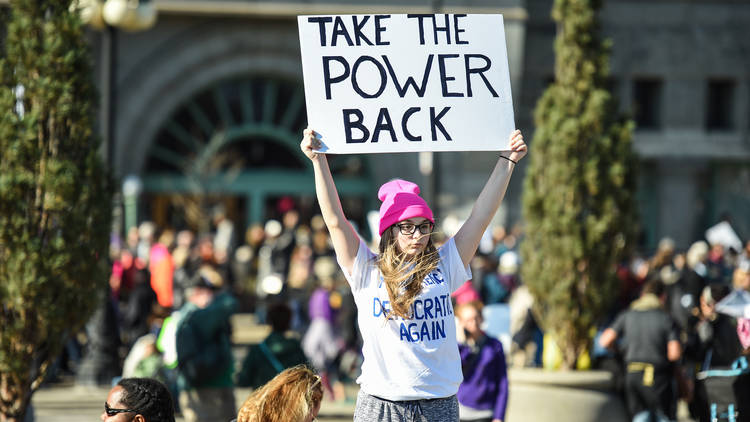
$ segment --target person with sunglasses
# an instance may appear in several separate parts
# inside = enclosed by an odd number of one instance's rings
[[[173,399],[166,386],[159,381],[149,378],[123,378],[109,392],[104,405],[104,411],[101,416],[102,422],[123,422],[127,421],[138,422],[175,422]]]
[[[462,380],[461,362],[458,352],[455,321],[450,294],[472,277],[468,266],[476,251],[481,238],[502,201],[516,163],[526,155],[528,149],[519,130],[510,134],[510,153],[500,154],[496,165],[478,198],[469,217],[456,234],[438,249],[434,244],[431,235],[435,227],[435,219],[429,206],[419,195],[419,187],[414,183],[399,179],[390,181],[379,187],[378,196],[381,201],[379,225],[380,240],[378,254],[373,253],[346,219],[325,155],[317,152],[321,146],[320,137],[310,127],[304,131],[300,147],[313,164],[317,199],[339,263],[350,286],[358,309],[358,323],[363,339],[363,360],[361,376],[356,380],[360,387],[355,410],[354,421],[459,421],[456,393]]]

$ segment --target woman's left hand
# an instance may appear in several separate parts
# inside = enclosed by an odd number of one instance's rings
[[[510,155],[507,157],[509,158],[517,163],[523,158],[525,157],[528,151],[528,148],[523,139],[523,136],[520,130],[516,129],[510,136],[509,139],[509,143]]]

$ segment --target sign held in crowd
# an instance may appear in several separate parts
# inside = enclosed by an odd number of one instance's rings
[[[507,136],[515,129],[502,15],[430,14],[394,14],[388,15],[298,16],[308,122],[322,137],[322,152],[342,154],[423,151],[483,151],[508,149]]]

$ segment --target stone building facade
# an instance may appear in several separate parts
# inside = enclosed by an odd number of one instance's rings
[[[163,224],[180,225],[178,196],[207,194],[225,203],[242,227],[275,216],[274,202],[291,194],[303,207],[314,208],[312,170],[297,146],[306,122],[296,16],[300,14],[445,13],[503,13],[517,126],[533,139],[532,110],[553,74],[555,26],[549,16],[552,0],[328,1],[153,0],[159,14],[155,27],[141,32],[116,31],[112,40],[103,32],[91,31],[100,86],[111,85],[112,108],[99,119],[110,121],[111,161],[118,177],[137,176],[143,185],[138,207],[140,219],[154,219]],[[641,162],[639,194],[644,249],[652,248],[662,236],[674,237],[679,247],[686,247],[722,216],[727,214],[743,239],[750,237],[750,41],[750,1],[672,0],[609,0],[602,12],[602,31],[614,41],[611,60],[612,87],[620,100],[622,112],[632,112],[639,123],[633,142]],[[338,156],[331,161],[346,208],[363,225],[367,210],[377,209],[376,188],[392,177],[408,178],[422,185],[441,217],[465,218],[496,159],[491,153],[435,153],[432,174],[420,173],[419,154],[379,154],[368,156]],[[513,179],[506,201],[497,218],[498,225],[520,222],[523,165]],[[108,72],[106,56],[114,52],[113,72]]]

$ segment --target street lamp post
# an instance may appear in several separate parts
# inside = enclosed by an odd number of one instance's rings
[[[116,62],[117,52],[117,30],[121,29],[130,32],[136,32],[151,28],[156,22],[157,12],[152,2],[145,0],[78,0],[73,4],[79,11],[82,20],[93,28],[102,31],[102,47],[101,62],[102,66],[101,101],[101,134],[105,141],[105,157],[107,164],[114,173],[115,169],[114,161],[115,135]]]
[[[102,58],[101,93],[100,133],[104,141],[106,163],[114,175],[115,169],[115,101],[116,37],[117,29],[132,31],[144,30],[153,26],[156,20],[156,12],[153,4],[137,0],[74,0],[71,7],[78,10],[83,21],[94,29],[102,31]],[[76,382],[80,384],[105,384],[116,374],[118,356],[103,339],[104,335],[94,330],[90,339],[90,346],[80,365]],[[135,224],[138,192],[142,189],[138,178],[127,178],[122,188],[125,199],[125,219],[128,224]],[[101,312],[96,312],[91,324],[97,326],[105,326],[103,321],[111,310],[108,306],[109,301],[105,300],[102,304]],[[120,205],[114,205],[113,231],[120,234]],[[116,204],[120,201],[115,199]]]
[[[101,114],[101,127],[102,135],[105,141],[106,155],[106,162],[113,174],[115,170],[114,162],[115,134],[114,130],[115,126],[115,105],[114,100],[116,93],[116,52],[117,44],[116,39],[117,33],[115,27],[106,24],[102,32],[102,51],[101,55],[102,77]]]
[[[115,174],[117,170],[115,163],[116,131],[116,105],[117,45],[118,29],[130,32],[142,31],[153,27],[156,22],[157,13],[153,3],[147,0],[79,0],[73,4],[79,11],[82,20],[93,28],[102,31],[101,70],[101,92],[100,125],[101,135],[104,140],[104,157],[109,168]],[[124,192],[127,181],[123,185],[123,194],[126,204],[124,211],[125,228],[136,221],[137,199],[139,188],[134,196],[130,196]],[[120,222],[115,220],[114,232],[120,232]],[[119,200],[115,199],[115,208],[119,208]]]
[[[147,29],[153,26],[156,20],[156,11],[151,2],[133,0],[74,0],[71,7],[79,12],[82,20],[91,27],[102,32],[102,58],[101,93],[100,133],[104,141],[104,157],[110,170],[115,175],[115,109],[116,39],[117,29],[129,31],[138,31]],[[103,385],[117,375],[118,353],[110,347],[105,334],[93,329],[91,333],[90,344],[87,352],[83,357],[78,372],[76,382],[80,384]],[[128,177],[122,187],[125,198],[125,221],[129,224],[136,224],[137,196],[141,189],[140,179]],[[101,302],[100,311],[95,314],[91,322],[92,326],[106,326],[104,320],[113,312],[108,299]],[[114,201],[112,231],[119,234],[121,229],[119,199],[117,194]]]

